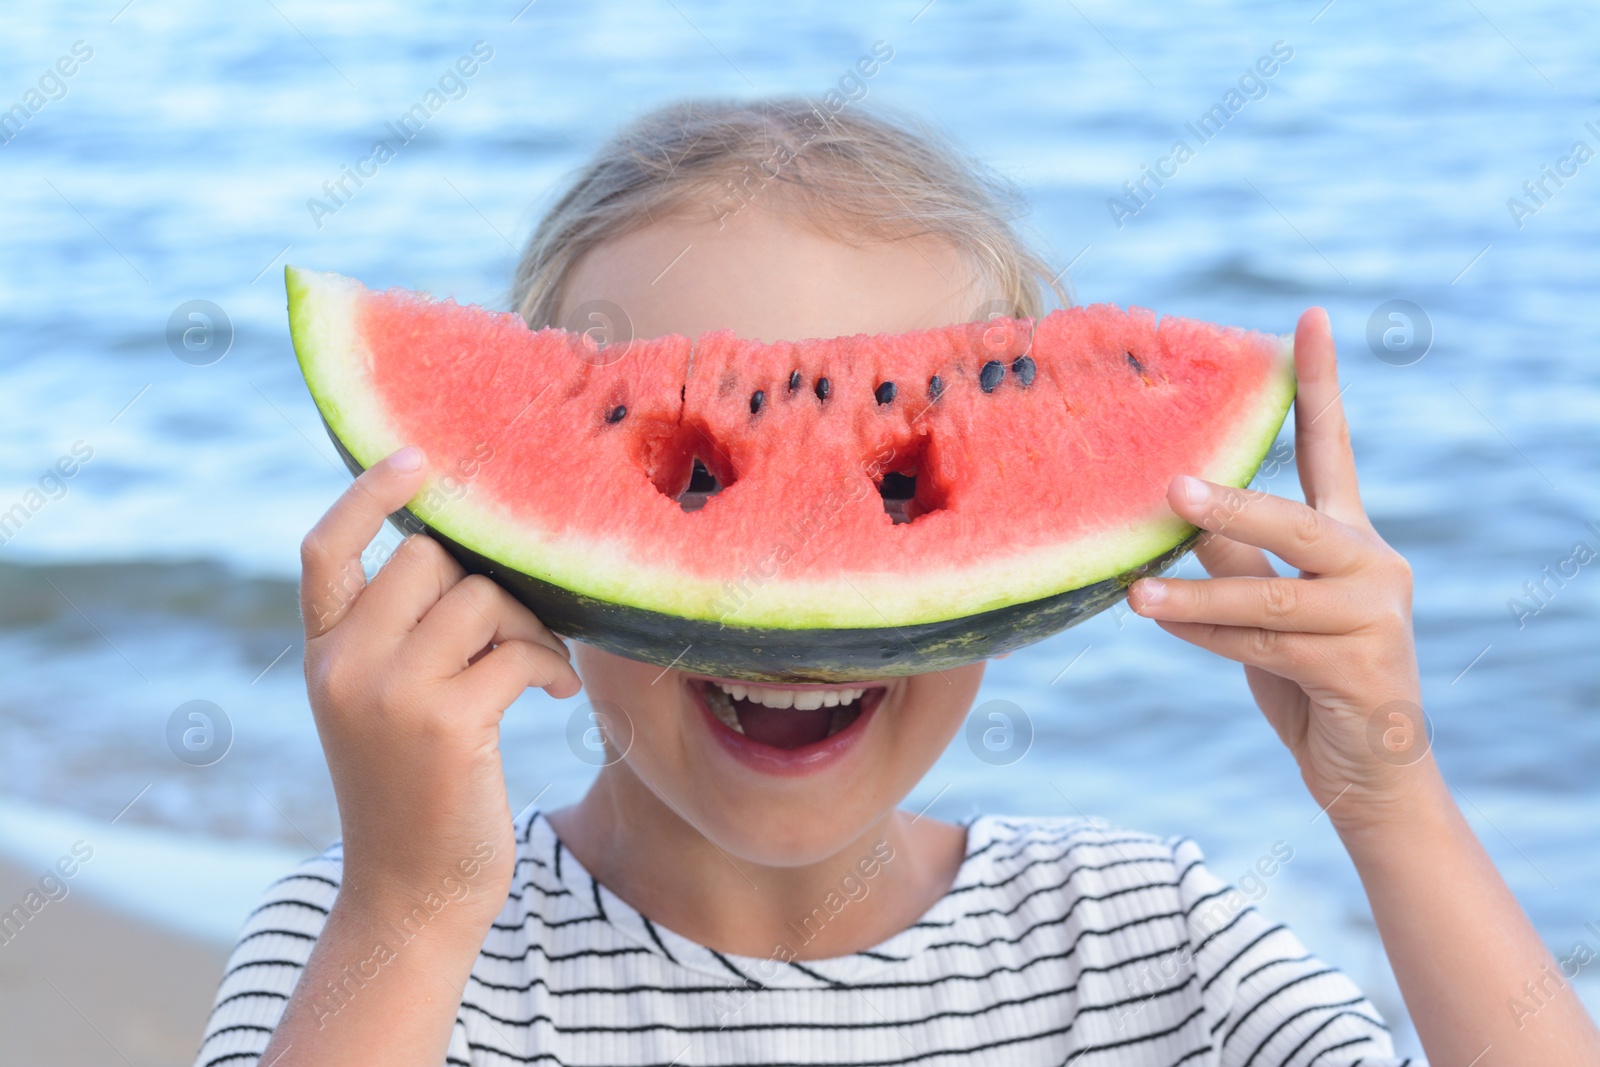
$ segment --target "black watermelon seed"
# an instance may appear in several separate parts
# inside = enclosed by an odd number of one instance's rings
[[[928,385],[928,394],[931,401],[938,401],[944,390],[944,384],[939,375],[935,375],[930,378]]]
[[[799,371],[795,370],[790,375],[788,381],[788,388],[790,392],[797,391],[802,383],[802,378]]]
[[[885,405],[891,403],[895,398],[897,390],[894,382],[886,382],[880,384],[875,391],[875,399],[879,405]]]
[[[1030,386],[1036,377],[1036,363],[1028,356],[1020,356],[1012,363],[1011,368],[1023,386]]]
[[[831,385],[828,378],[822,377],[817,380],[815,387],[815,394],[819,400],[825,400],[829,397],[831,389]]]
[[[609,412],[606,417],[607,423],[614,424],[619,422],[627,415],[627,408],[622,405],[618,405]]]
[[[1142,376],[1145,374],[1145,369],[1141,363],[1130,350],[1126,354],[1126,359],[1134,371]]]
[[[752,394],[750,401],[750,411],[753,415],[759,413],[765,400],[765,395],[764,391],[758,390]]]
[[[980,372],[980,387],[984,393],[992,393],[1000,384],[1003,379],[1005,368],[1001,362],[992,360],[984,364]]]

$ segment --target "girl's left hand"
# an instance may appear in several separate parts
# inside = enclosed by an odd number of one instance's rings
[[[1314,798],[1341,831],[1359,830],[1403,815],[1414,792],[1437,777],[1428,749],[1411,621],[1411,571],[1405,560],[1379,537],[1364,512],[1337,379],[1336,358],[1327,314],[1317,307],[1302,314],[1296,332],[1296,463],[1307,504],[1179,476],[1169,486],[1168,501],[1179,516],[1205,530],[1195,550],[1211,579],[1142,579],[1129,589],[1130,608],[1182,639],[1244,664],[1248,683],[1261,710],[1293,755]],[[1300,570],[1299,577],[1278,578],[1263,548]]]

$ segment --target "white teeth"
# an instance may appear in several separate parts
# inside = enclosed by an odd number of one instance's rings
[[[745,700],[775,708],[787,708],[793,705],[793,691],[769,689],[738,684],[720,683],[712,683],[734,700]]]
[[[728,694],[719,687],[707,687],[706,692],[707,704],[719,721],[737,733],[744,734],[743,728],[739,721]]]
[[[862,698],[866,690],[860,688],[799,690],[768,688],[741,684],[714,682],[709,688],[715,688],[732,700],[745,700],[768,707],[777,709],[794,708],[802,710],[813,710],[825,707],[839,707],[848,705]],[[729,704],[729,715],[733,714]]]

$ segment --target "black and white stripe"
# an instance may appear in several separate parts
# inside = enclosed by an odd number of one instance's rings
[[[1272,922],[1207,871],[1194,842],[1111,830],[1080,820],[979,818],[969,827],[968,854],[950,891],[915,924],[872,949],[841,957],[800,961],[736,956],[703,947],[647,919],[589,876],[537,811],[519,819],[516,881],[471,973],[450,1043],[448,1064],[569,1066],[803,1064],[945,1067],[980,1065],[1071,1067],[1341,1067],[1398,1067],[1384,1023],[1347,977],[1310,955],[1286,927]],[[336,846],[271,887],[237,942],[196,1062],[197,1067],[245,1067],[257,1063],[337,894],[342,855]]]

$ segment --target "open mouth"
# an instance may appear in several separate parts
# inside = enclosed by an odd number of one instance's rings
[[[713,716],[728,729],[756,743],[784,750],[793,750],[820,743],[848,729],[879,702],[886,690],[885,685],[772,687],[713,679],[695,679],[691,681]]]

